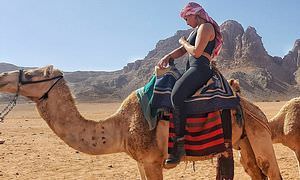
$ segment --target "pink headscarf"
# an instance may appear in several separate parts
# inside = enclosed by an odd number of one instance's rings
[[[216,36],[216,42],[213,53],[213,57],[216,57],[219,53],[221,49],[223,41],[222,35],[221,34],[219,25],[211,18],[203,8],[202,6],[194,2],[189,2],[182,10],[180,14],[181,17],[184,18],[189,15],[198,15],[203,19],[212,24],[215,30]]]

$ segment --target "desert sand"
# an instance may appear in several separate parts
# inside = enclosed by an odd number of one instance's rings
[[[5,140],[4,144],[0,144],[0,179],[98,179],[129,179],[139,179],[139,173],[137,169],[135,161],[124,153],[96,156],[84,154],[73,149],[67,145],[55,135],[39,115],[36,110],[34,104],[30,103],[18,104],[16,108],[7,116],[4,123],[0,123],[0,139]],[[182,163],[174,169],[170,170],[164,170],[164,179],[215,179],[216,159],[211,160],[195,162],[195,172],[192,163]],[[298,172],[297,162],[293,152],[289,148],[277,143],[274,147],[283,179],[290,180],[300,179]],[[78,103],[77,106],[84,117],[98,121],[111,114],[119,107],[120,103]],[[264,111],[268,118],[276,114],[285,102],[257,102],[256,104]],[[244,171],[239,161],[239,156],[237,151],[234,152],[235,164],[235,179],[239,180],[243,179],[248,180],[250,178]],[[1,111],[5,105],[0,105]]]

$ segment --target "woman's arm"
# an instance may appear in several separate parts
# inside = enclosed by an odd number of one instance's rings
[[[179,39],[179,43],[184,47],[187,52],[196,58],[198,58],[203,54],[204,50],[207,45],[209,41],[213,39],[215,35],[214,34],[214,30],[213,26],[209,23],[201,24],[197,31],[197,34],[195,42],[195,46],[191,45],[190,43],[186,41],[184,37],[183,37]]]
[[[180,47],[174,50],[168,54],[166,55],[173,59],[176,59],[182,56],[187,52],[185,48],[182,46],[180,46]]]
[[[174,50],[163,57],[158,63],[158,67],[161,68],[165,68],[168,64],[170,60],[170,59],[174,59],[178,58],[182,56],[187,52],[185,48],[182,46],[180,46],[180,47]]]

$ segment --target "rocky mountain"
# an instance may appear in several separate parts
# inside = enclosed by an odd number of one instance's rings
[[[226,78],[231,78],[238,79],[242,88],[243,94],[250,99],[264,101],[285,100],[300,95],[300,39],[296,40],[294,46],[286,56],[282,57],[273,57],[269,55],[263,45],[261,38],[257,33],[254,27],[249,27],[245,29],[237,22],[232,20],[228,20],[221,25],[221,31],[224,39],[224,43],[220,54],[216,59],[218,67]],[[178,39],[183,36],[187,37],[192,30],[179,30],[173,36],[158,42],[155,48],[148,53],[144,59],[137,60],[133,63],[129,63],[120,70],[112,72],[86,71],[65,72],[65,77],[69,84],[77,100],[88,101],[107,101],[124,99],[131,92],[147,83],[153,72],[155,65],[159,60],[163,56],[179,46]],[[0,67],[0,72],[16,69],[19,67],[1,62]],[[187,55],[176,61],[176,66],[183,71],[187,60]]]
[[[265,100],[278,100],[287,99],[299,95],[299,77],[294,74],[298,72],[299,66],[299,54],[300,40],[296,40],[294,47],[284,58],[278,57],[273,57],[268,54],[264,47],[260,36],[256,32],[255,28],[249,26],[245,31],[237,21],[227,21],[221,25],[221,29],[224,40],[224,44],[221,53],[217,60],[220,69],[227,78],[232,78],[239,79],[242,88],[247,96],[252,99]]]

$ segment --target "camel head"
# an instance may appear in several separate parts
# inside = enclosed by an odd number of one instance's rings
[[[16,94],[19,90],[19,94],[34,100],[38,99],[44,95],[44,93],[48,91],[51,87],[58,79],[62,78],[63,73],[57,69],[53,69],[53,65],[50,65],[45,67],[41,68],[21,70],[12,71],[8,72],[4,72],[0,74],[0,92],[7,93],[11,93]]]

